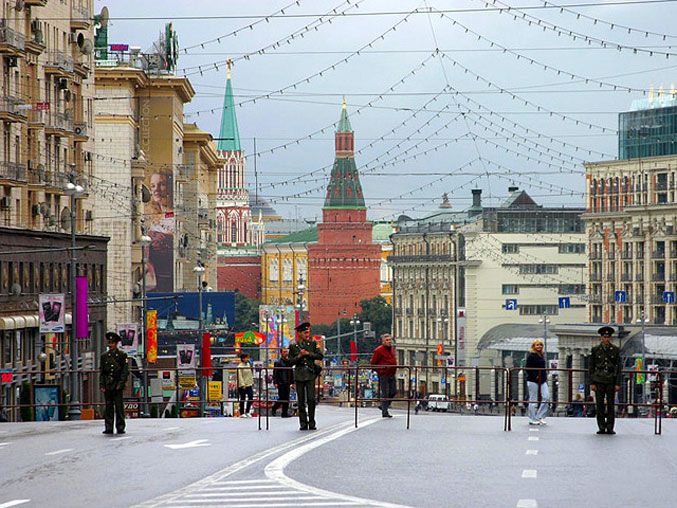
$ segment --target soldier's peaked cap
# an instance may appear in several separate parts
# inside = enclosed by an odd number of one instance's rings
[[[615,332],[614,328],[610,326],[603,326],[598,329],[598,334],[601,335],[613,335]]]
[[[296,331],[305,331],[309,329],[310,329],[311,325],[309,322],[303,322],[298,325],[295,328]]]
[[[122,340],[120,336],[115,332],[107,332],[105,335],[107,341],[110,342],[119,342]]]

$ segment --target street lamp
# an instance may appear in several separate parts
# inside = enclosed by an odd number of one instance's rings
[[[65,193],[70,196],[70,211],[71,245],[70,263],[71,271],[70,277],[71,291],[71,331],[69,344],[71,364],[70,387],[71,394],[68,415],[71,420],[79,420],[81,414],[79,398],[79,378],[78,374],[79,360],[79,355],[76,335],[77,309],[76,270],[76,213],[77,199],[84,194],[84,188],[71,181],[66,184]]]
[[[296,292],[297,296],[298,312],[298,319],[299,325],[303,320],[303,296],[305,292],[305,288],[304,281],[302,276],[300,276]]]
[[[204,414],[205,401],[206,395],[206,385],[204,375],[204,354],[202,338],[203,334],[203,327],[202,296],[202,280],[205,270],[205,268],[199,259],[193,270],[197,277],[198,293],[198,338],[197,342],[201,345],[201,355],[200,355],[202,367],[200,374],[200,398],[202,410],[202,414]]]
[[[547,360],[548,348],[547,350],[548,327],[549,322],[550,324],[550,320],[546,313],[544,314],[542,318],[539,318],[538,322],[539,324],[543,324],[544,328],[543,332],[544,352],[544,356]],[[547,366],[547,362],[546,363],[546,368]]]
[[[146,310],[146,275],[147,271],[146,264],[146,249],[152,241],[150,236],[146,235],[144,227],[142,225],[142,235],[138,241],[141,247],[142,263],[141,269],[142,273],[141,302],[141,324],[142,358],[141,358],[143,373],[143,381],[144,385],[143,392],[143,412],[145,416],[149,416],[148,399],[148,383],[147,358],[146,321],[147,317]]]
[[[649,323],[649,319],[645,317],[644,310],[641,310],[641,318],[636,321],[639,324],[641,324],[641,338],[642,354],[641,356],[642,370],[646,370],[646,356],[645,333],[645,324]],[[648,375],[647,377],[645,373],[643,376],[644,380],[642,391],[642,402],[646,403],[648,402],[647,387]]]
[[[356,349],[357,347],[357,327],[360,323],[360,320],[359,320],[357,315],[355,314],[350,321],[349,324],[353,326],[353,339]]]
[[[442,346],[442,350],[444,353],[444,348],[446,344],[447,340],[448,327],[449,319],[446,317],[438,317],[437,320],[441,328],[441,332],[439,337],[441,341]],[[443,363],[444,369],[445,391],[445,396],[449,393],[449,386],[447,363],[446,358],[442,358],[438,361],[438,365]]]

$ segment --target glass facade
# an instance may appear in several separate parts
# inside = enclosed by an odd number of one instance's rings
[[[624,160],[645,157],[673,155],[677,154],[677,106],[626,112],[619,115],[619,159]]]

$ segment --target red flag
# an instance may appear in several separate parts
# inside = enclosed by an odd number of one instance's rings
[[[350,358],[352,362],[357,362],[358,358],[358,350],[357,346],[356,341],[352,340],[350,342],[350,349],[351,353]]]
[[[202,375],[208,377],[212,376],[211,345],[211,336],[209,332],[204,332],[202,338]]]

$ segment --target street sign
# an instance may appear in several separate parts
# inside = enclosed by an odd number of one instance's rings
[[[664,291],[662,297],[663,295],[663,299],[664,303],[675,303],[675,292],[668,291]]]
[[[627,297],[627,295],[625,291],[615,291],[615,302],[620,303],[626,303]]]
[[[506,299],[505,304],[505,310],[517,310],[518,302],[517,304],[517,299]]]
[[[567,309],[571,307],[570,297],[559,297],[559,308],[562,309]]]
[[[11,369],[0,369],[0,382],[5,383],[11,383],[13,380],[13,370]]]
[[[125,417],[130,419],[135,418],[140,418],[140,403],[139,399],[128,399],[123,402]]]

